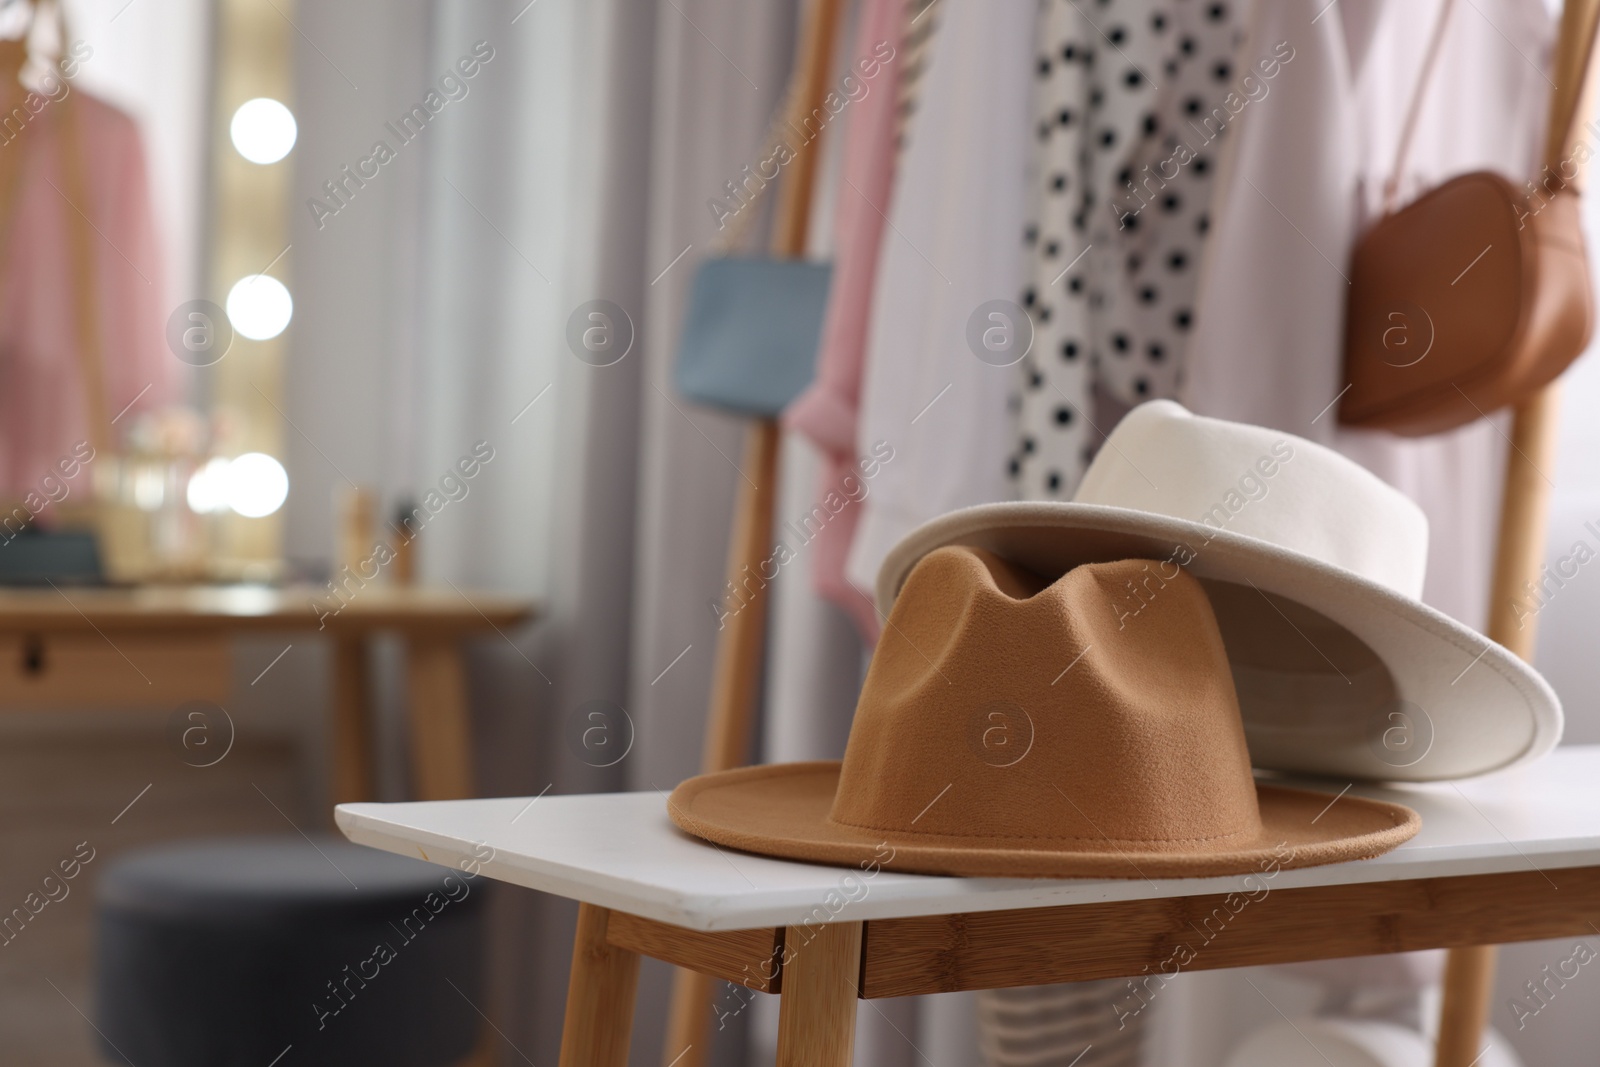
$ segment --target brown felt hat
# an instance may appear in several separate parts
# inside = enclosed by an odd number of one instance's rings
[[[1079,565],[1053,581],[1030,573],[983,549],[952,545],[929,552],[911,571],[891,611],[861,694],[844,760],[754,767],[696,777],[681,784],[669,798],[669,814],[682,829],[713,842],[754,853],[848,865],[874,860],[900,871],[977,876],[1181,877],[1219,875],[1369,858],[1391,850],[1417,833],[1420,817],[1399,805],[1256,783],[1252,771],[1230,668],[1210,601],[1198,580],[1179,570],[1134,618],[1118,610],[1128,581],[1146,576],[1146,560]]]

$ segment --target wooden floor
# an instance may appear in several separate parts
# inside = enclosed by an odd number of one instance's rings
[[[224,833],[294,833],[286,821],[262,796],[256,785],[306,829],[322,829],[306,816],[297,750],[289,740],[249,741],[241,737],[223,761],[206,769],[185,766],[159,726],[34,733],[6,722],[0,732],[0,916],[21,905],[60,860],[70,858],[83,841],[94,849],[94,857],[59,902],[48,903],[14,939],[0,947],[0,1048],[7,1067],[103,1067],[92,1031],[78,1010],[92,1014],[90,976],[94,884],[116,854],[161,841]]]

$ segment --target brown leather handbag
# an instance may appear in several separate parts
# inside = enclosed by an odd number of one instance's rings
[[[1499,409],[1518,404],[1555,379],[1583,352],[1592,334],[1595,315],[1593,288],[1581,228],[1576,161],[1562,157],[1576,130],[1583,93],[1571,93],[1572,106],[1555,124],[1542,180],[1521,189],[1494,171],[1473,172],[1451,179],[1399,211],[1391,210],[1396,186],[1453,0],[1445,0],[1402,134],[1395,174],[1386,188],[1386,213],[1361,240],[1352,257],[1346,320],[1345,365],[1348,387],[1340,401],[1339,418],[1344,425],[1416,437],[1451,430]],[[1592,25],[1583,46],[1579,78],[1587,76],[1594,40]]]

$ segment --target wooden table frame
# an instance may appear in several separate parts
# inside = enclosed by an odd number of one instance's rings
[[[194,699],[225,705],[233,692],[232,639],[244,635],[277,634],[325,639],[331,644],[330,789],[336,804],[375,797],[375,747],[367,655],[370,641],[380,633],[398,633],[405,642],[411,765],[415,796],[432,800],[474,795],[469,707],[461,644],[466,637],[485,632],[504,634],[534,617],[534,606],[523,600],[460,591],[372,586],[341,602],[316,588],[210,587],[0,589],[0,706],[49,709],[81,707],[172,708]]]
[[[579,908],[560,1067],[622,1067],[626,1064],[640,956],[650,956],[760,992],[781,995],[778,1067],[847,1067],[851,1064],[856,1000],[1132,976],[1147,990],[1160,974],[1593,934],[1600,921],[1600,866],[1268,890],[1254,901],[1235,893],[850,922],[846,905],[834,922],[722,932],[696,931],[585,903]]]

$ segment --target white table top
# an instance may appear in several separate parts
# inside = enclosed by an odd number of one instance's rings
[[[858,869],[784,861],[721,849],[680,832],[668,819],[664,795],[652,792],[379,804],[344,804],[336,809],[338,827],[354,842],[455,867],[478,858],[487,877],[697,930],[732,930],[800,923]],[[1472,781],[1382,788],[1356,785],[1350,793],[1405,803],[1421,813],[1424,826],[1414,840],[1377,859],[1277,872],[1273,889],[1600,865],[1600,746],[1563,747],[1534,765]],[[1243,877],[1149,880],[978,879],[881,873],[866,879],[867,893],[836,913],[842,921],[1199,895],[1245,889]],[[1340,785],[1299,783],[1335,794]]]

